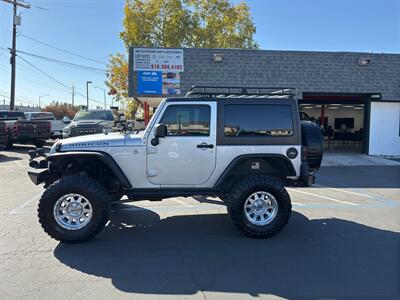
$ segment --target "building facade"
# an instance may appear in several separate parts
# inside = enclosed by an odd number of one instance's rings
[[[183,97],[193,85],[259,87],[293,87],[297,89],[297,96],[301,110],[311,118],[319,122],[324,129],[325,138],[330,149],[341,151],[357,151],[373,155],[400,155],[400,54],[378,54],[351,52],[268,51],[262,50],[216,49],[167,49],[131,48],[129,60],[129,95],[151,107],[156,107],[163,98],[170,96]]]

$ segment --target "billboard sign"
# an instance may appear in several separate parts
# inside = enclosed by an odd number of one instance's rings
[[[162,80],[163,76],[161,71],[139,71],[137,75],[138,84],[137,86],[138,90],[138,94],[145,95],[162,95],[163,86],[162,84]]]
[[[149,48],[133,48],[133,71],[161,71],[166,72],[175,73],[184,72],[183,49],[171,49]]]
[[[180,73],[167,72],[163,72],[162,75],[162,94],[165,95],[178,95],[181,93],[180,86]]]

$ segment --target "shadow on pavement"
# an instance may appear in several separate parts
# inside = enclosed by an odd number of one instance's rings
[[[294,213],[286,229],[274,238],[263,240],[248,239],[239,234],[231,224],[228,216],[223,214],[175,216],[160,220],[159,215],[149,210],[129,212],[121,210],[111,215],[111,221],[99,237],[92,241],[82,244],[59,244],[54,251],[55,257],[62,263],[81,272],[100,277],[110,278],[116,288],[127,293],[181,295],[190,295],[205,291],[249,294],[255,296],[262,294],[271,294],[286,298],[307,299],[347,299],[351,298],[364,299],[399,299],[399,233],[373,228],[350,221],[335,218],[310,220],[300,213]]]
[[[15,161],[18,160],[22,160],[22,158],[20,157],[16,157],[2,154],[1,152],[0,155],[0,163],[5,162]]]
[[[37,148],[33,145],[18,144],[14,144],[12,148],[6,151],[10,152],[14,152],[22,154],[24,154],[28,153],[29,150],[33,150]],[[50,150],[51,146],[52,145],[48,146],[45,145],[45,146],[41,148],[45,149],[45,152],[47,152]]]
[[[322,167],[316,174],[316,183],[329,187],[339,188],[343,187],[348,188],[400,188],[400,166],[336,166],[332,167]]]

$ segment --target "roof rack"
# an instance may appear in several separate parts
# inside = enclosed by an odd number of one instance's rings
[[[190,88],[189,92],[184,97],[194,97],[192,96],[208,98],[214,97],[219,98],[295,98],[297,94],[296,88],[288,87],[252,87],[230,86],[213,86],[199,85],[195,85]]]

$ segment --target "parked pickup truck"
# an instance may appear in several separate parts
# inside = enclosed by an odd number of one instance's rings
[[[30,121],[26,119],[25,113],[18,111],[14,111],[0,110],[0,121],[4,121],[6,125],[7,133],[6,149],[11,149],[14,143],[33,144],[38,147],[42,147],[45,143],[46,140],[50,138],[51,134],[51,125],[49,121],[43,120],[34,120]]]
[[[3,150],[5,148],[7,139],[7,130],[6,123],[4,121],[0,121],[0,150]]]
[[[63,134],[63,128],[67,125],[60,120],[57,120],[52,112],[25,112],[26,119],[30,121],[41,120],[45,120],[50,122],[51,126],[51,138],[54,139],[58,138],[62,138]]]

